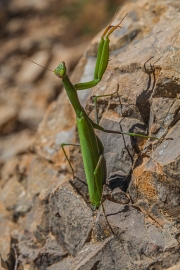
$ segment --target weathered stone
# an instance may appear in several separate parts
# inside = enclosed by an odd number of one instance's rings
[[[0,146],[1,156],[1,160],[5,161],[14,156],[20,154],[25,153],[29,147],[33,144],[34,140],[34,137],[32,132],[28,130],[25,130],[20,132],[15,135],[10,135],[4,138],[4,137],[0,139]],[[12,146],[13,144],[13,148]]]
[[[1,126],[3,135],[15,133],[16,139],[11,141],[10,137],[0,137],[1,169],[1,185],[6,205],[12,211],[8,212],[1,204],[1,249],[6,269],[14,269],[15,258],[10,249],[15,238],[17,242],[18,260],[18,269],[36,270],[45,268],[50,269],[122,269],[165,269],[179,263],[179,218],[180,214],[179,187],[179,105],[180,84],[179,67],[179,5],[178,1],[129,1],[124,4],[112,23],[113,25],[119,22],[128,10],[128,15],[123,22],[122,29],[118,28],[110,37],[110,61],[106,72],[101,81],[94,89],[94,95],[108,94],[115,92],[119,83],[119,93],[111,98],[102,98],[98,101],[101,124],[106,128],[119,131],[144,132],[149,128],[148,134],[161,138],[173,137],[172,141],[152,141],[145,143],[143,139],[135,139],[125,136],[97,132],[104,144],[107,167],[107,181],[113,190],[113,195],[117,198],[117,189],[122,205],[105,202],[106,220],[101,209],[93,213],[97,216],[95,226],[92,221],[92,212],[87,206],[88,200],[88,193],[84,175],[82,160],[77,167],[76,164],[81,152],[67,150],[68,156],[71,152],[75,155],[71,158],[73,163],[79,170],[73,185],[78,193],[67,183],[61,184],[64,174],[60,175],[59,171],[65,171],[67,167],[61,148],[61,143],[75,141],[75,119],[72,107],[67,100],[66,92],[62,92],[57,102],[50,106],[39,128],[35,148],[36,152],[42,159],[37,158],[30,166],[32,157],[23,160],[16,158],[18,154],[23,159],[32,136],[20,136],[22,130],[36,128],[44,113],[47,105],[57,97],[61,90],[61,80],[49,72],[28,62],[22,64],[22,53],[48,68],[53,69],[64,59],[70,72],[83,48],[74,46],[70,48],[66,47],[62,37],[74,36],[73,45],[79,40],[77,24],[65,16],[64,10],[65,0],[61,12],[64,16],[52,16],[50,10],[56,8],[56,1],[51,5],[42,2],[34,3],[13,0],[9,4],[6,19],[12,15],[11,22],[2,22],[1,62],[0,95],[1,105],[17,109],[15,117],[8,112],[2,117]],[[101,32],[93,40],[71,77],[73,83],[92,80]],[[90,22],[97,29],[96,17],[101,18],[105,1],[99,1],[94,8],[86,10],[85,20],[94,17]],[[90,91],[79,91],[80,101],[84,107]],[[92,99],[87,105],[86,110],[94,120]],[[43,52],[41,60],[33,59],[37,52]],[[43,11],[32,19],[31,15],[36,10]],[[16,222],[16,232],[12,233],[14,221]],[[0,18],[1,23],[4,10],[1,7]],[[64,248],[76,257],[68,256]],[[110,237],[111,233],[110,224],[114,232],[114,237]],[[26,17],[21,28],[20,19]],[[42,31],[41,25],[46,26],[46,31]],[[25,192],[23,197],[20,192],[22,188]],[[8,182],[12,184],[12,195]],[[86,24],[80,22],[81,26],[86,28]],[[128,199],[125,194],[127,190],[129,192]],[[12,196],[9,200],[4,194]],[[14,197],[16,189],[18,198]],[[68,24],[68,31],[64,29]],[[73,54],[73,61],[69,59]],[[15,183],[10,182],[15,178]],[[84,196],[84,201],[79,194]],[[129,205],[129,199],[133,206]]]
[[[73,269],[75,270],[79,270],[86,269],[84,270],[92,269],[95,267],[101,269],[109,270],[114,269],[126,269],[124,268],[128,266],[127,256],[125,261],[122,259],[124,251],[122,245],[116,240],[111,237],[107,239],[106,240],[99,243],[90,244],[86,244],[83,249],[79,252],[75,258],[65,258],[62,262],[55,264],[48,268],[50,270],[64,269],[69,270]]]
[[[32,161],[34,157],[34,155],[29,153],[27,154],[25,154],[19,157],[17,167],[16,166],[17,172],[18,174],[20,179],[18,180],[22,181],[22,178],[28,177],[27,176],[29,173],[30,168]]]
[[[41,249],[40,248],[30,237],[24,236],[24,239],[20,240],[18,244],[18,249],[20,254],[19,259],[23,264],[28,264],[35,259],[38,255]]]
[[[44,70],[38,66],[32,63],[32,65],[29,64],[29,61],[25,60],[24,65],[23,63],[21,71],[18,74],[16,78],[18,83],[21,84],[28,83],[32,83],[38,80],[41,75],[43,74]],[[39,64],[39,62],[42,66],[46,67],[47,64],[49,60],[49,54],[45,51],[42,51],[38,52],[31,57],[31,60]]]
[[[168,270],[179,270],[180,268],[180,263],[178,264],[173,266],[167,269]]]
[[[27,206],[23,209],[19,208],[15,209],[15,213],[16,215],[20,215],[18,219],[18,225],[26,231],[30,233],[31,237],[30,239],[32,242],[32,240],[39,244],[39,248],[43,243],[44,245],[43,237],[48,234],[49,230],[48,219],[47,221],[46,215],[48,215],[48,207],[46,203],[39,200],[40,199],[36,196],[33,197],[28,194],[29,198],[25,199],[24,200],[24,205],[26,202]],[[25,212],[25,208],[27,211],[26,215],[23,215]],[[29,209],[26,208],[29,207]]]
[[[175,219],[180,212],[179,189],[179,175],[178,177],[179,168],[180,148],[178,147],[179,141],[177,138],[177,134],[179,134],[179,129],[180,125],[179,120],[171,129],[167,136],[173,138],[173,140],[167,140],[157,145],[153,152],[152,157],[144,159],[144,161],[134,172],[135,179],[138,196],[138,199],[147,199],[152,208],[153,204],[158,204],[158,207],[161,212],[168,213],[168,215]]]
[[[31,104],[27,104],[29,103],[25,101],[19,113],[18,118],[19,121],[29,126],[30,127],[34,128],[38,127],[39,124],[43,117],[45,110],[39,106],[39,108],[37,108],[38,103],[37,102],[36,103],[32,97],[32,101],[33,105]],[[38,97],[37,95],[36,97],[36,101],[37,101]]]
[[[10,236],[8,235],[4,235],[6,236],[1,236],[2,238],[0,240],[0,252],[1,256],[4,261],[8,260],[8,257],[10,253]]]
[[[37,3],[29,1],[28,0],[25,4],[24,1],[19,0],[17,1],[12,1],[10,4],[9,10],[11,11],[12,10],[18,12],[16,11],[21,11],[22,13],[22,11],[34,9],[38,11],[42,11],[46,9],[49,6],[48,3],[44,3],[44,1],[40,1]]]
[[[23,22],[22,18],[12,18],[8,23],[6,26],[6,32],[11,35],[15,35],[19,34],[24,30],[23,27]]]
[[[176,99],[161,97],[157,97],[159,98],[153,98],[151,108],[151,112],[150,127],[151,133],[157,134],[156,136],[160,137],[164,136],[168,137],[167,135],[169,128],[174,126],[178,121],[180,118],[179,112],[180,110],[180,99]]]
[[[75,46],[68,48],[69,47],[58,46],[54,47],[52,53],[53,56],[49,68],[50,66],[54,67],[54,70],[60,63],[60,62],[64,61],[66,64],[68,75],[69,73],[69,72],[74,66],[83,54],[83,53],[86,48],[88,44],[86,41],[85,43],[79,44]],[[59,85],[62,83],[60,79],[58,79],[58,83]],[[77,53],[74,53],[75,52]]]
[[[115,134],[98,131],[97,133],[99,137],[103,143],[105,151],[104,154],[107,166],[107,178],[113,174],[116,174],[116,172],[120,171],[124,175],[120,175],[125,178],[129,173],[132,167],[133,161],[135,154],[134,149],[136,145],[137,140],[133,138],[128,135]],[[146,129],[145,125],[139,121],[134,119],[126,119],[126,121],[119,117],[116,113],[112,113],[110,112],[105,113],[100,123],[103,128],[114,131],[121,132],[121,131],[126,132],[144,133]]]
[[[142,212],[139,211],[131,206],[125,205],[127,206],[120,205],[109,201],[105,201],[104,205],[105,213],[108,221],[108,225],[105,221],[104,215],[101,211],[98,216],[96,221],[97,235],[98,239],[102,239],[107,236],[107,229],[106,227],[110,225],[116,237],[120,242],[124,244],[129,255],[129,263],[133,262],[134,265],[140,261],[140,256],[144,257],[142,261],[142,265],[149,260],[149,263],[153,261],[155,262],[159,259],[160,262],[164,260],[165,261],[168,256],[168,252],[172,249],[176,250],[178,247],[178,243],[174,237],[168,232],[167,228],[162,229],[158,224],[154,224],[146,219]],[[163,255],[163,260],[160,256],[161,252]],[[167,253],[166,255],[165,250]]]
[[[2,191],[2,199],[6,208],[9,210],[13,210],[15,207],[20,197],[24,196],[26,193],[25,189],[23,187],[17,180],[15,177],[12,177],[6,184],[3,188]]]
[[[17,109],[12,107],[13,106],[1,106],[0,111],[0,132],[2,132],[2,133],[6,133],[8,128],[7,127],[8,125],[12,125],[12,123],[16,121],[17,117]],[[5,130],[6,128],[5,132],[4,131],[4,128]]]
[[[49,198],[49,209],[50,213],[49,220],[50,228],[52,233],[56,238],[60,244],[66,248],[70,254],[75,255],[79,251],[80,251],[83,246],[88,240],[90,236],[92,228],[92,212],[90,208],[86,204],[82,198],[78,195],[75,192],[71,185],[66,181],[56,188]]]
[[[75,130],[75,126],[73,126],[74,120],[74,115],[73,111],[72,106],[63,99],[63,103],[57,102],[52,103],[49,108],[39,128],[38,136],[36,142],[36,150],[39,154],[39,155],[43,156],[49,160],[53,160],[57,165],[66,159],[65,158],[61,148],[61,144],[64,143],[72,142],[74,136]],[[64,95],[60,97],[67,99]],[[61,115],[61,117],[58,116]],[[63,163],[62,166],[63,168]]]
[[[4,165],[2,171],[2,176],[1,187],[3,192],[2,193],[1,197],[3,200],[6,207],[10,210],[16,215],[20,213],[24,213],[28,211],[32,205],[32,196],[29,195],[27,191],[27,175],[29,172],[29,167],[33,157],[33,155],[29,154],[21,156],[20,155],[19,159],[15,158],[10,159],[8,163],[5,163],[5,167]]]
[[[3,263],[1,264],[7,267],[7,265],[10,267],[12,267],[13,264],[11,256],[11,234],[13,230],[17,229],[17,226],[11,221],[6,217],[5,219],[1,218],[0,227],[0,255]]]
[[[11,177],[14,176],[18,162],[16,157],[13,157],[9,159],[8,162],[4,163],[3,164],[2,168],[1,169],[1,189]]]
[[[34,260],[34,263],[37,268],[40,269],[45,270],[43,269],[48,269],[48,267],[55,263],[60,261],[65,257],[67,256],[67,252],[55,241],[57,240],[49,239],[44,246],[40,251],[37,256]]]
[[[27,186],[28,192],[29,192],[33,195],[37,195],[38,194],[43,190],[41,189],[47,188],[52,185],[58,182],[59,181],[58,172],[56,168],[51,164],[41,158],[35,157],[31,164],[29,171],[27,182]]]
[[[10,240],[11,242],[10,233],[12,228],[13,230],[13,224],[9,221],[7,220],[8,212],[5,208],[1,200],[0,203],[0,227],[1,231],[0,236],[0,255],[2,259],[4,262],[8,260],[9,259],[10,251]]]
[[[130,201],[125,192],[124,192],[119,188],[115,188],[112,193],[111,198],[111,200],[117,203],[124,204],[128,204]]]

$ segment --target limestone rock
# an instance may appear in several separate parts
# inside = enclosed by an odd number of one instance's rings
[[[66,248],[70,254],[75,255],[80,251],[83,246],[89,238],[91,233],[92,227],[92,213],[91,209],[87,206],[81,197],[77,194],[75,192],[72,187],[68,182],[64,182],[58,187],[54,191],[50,196],[49,201],[50,215],[49,219],[50,225],[50,229],[53,235],[57,238],[58,242]]]
[[[0,127],[2,134],[0,141],[1,197],[0,247],[2,267],[13,270],[17,261],[18,269],[31,270],[45,269],[54,270],[65,269],[70,270],[79,269],[122,269],[165,269],[179,265],[179,219],[180,215],[179,154],[179,100],[180,86],[179,63],[180,56],[179,49],[180,40],[179,29],[179,1],[154,1],[140,0],[124,2],[112,24],[118,23],[128,10],[128,14],[122,24],[122,28],[118,28],[110,37],[110,63],[101,81],[93,90],[79,91],[79,99],[89,116],[94,120],[94,105],[89,95],[98,95],[113,94],[112,98],[108,97],[98,99],[100,125],[110,130],[145,134],[158,137],[160,140],[147,140],[126,135],[97,132],[104,145],[104,155],[107,166],[107,182],[112,190],[113,203],[106,199],[99,209],[92,211],[89,203],[87,186],[79,149],[75,150],[67,147],[67,153],[75,167],[76,178],[69,182],[68,169],[61,147],[62,143],[77,141],[76,134],[75,114],[58,78],[51,79],[52,73],[32,65],[22,61],[22,56],[29,57],[50,69],[55,69],[51,65],[58,65],[61,60],[67,61],[69,69],[73,68],[82,48],[72,44],[72,50],[59,41],[61,36],[72,35],[71,27],[65,32],[66,18],[62,19],[57,16],[55,20],[49,15],[47,4],[41,1],[34,5],[28,1],[25,5],[19,0],[16,5],[15,0],[10,4],[9,13],[0,13],[6,18],[9,14],[13,14],[12,22],[3,24],[1,36],[13,36],[2,44],[1,65],[1,91],[0,95],[3,114],[0,118]],[[98,45],[102,32],[93,39],[71,77],[73,83],[92,80]],[[27,21],[21,28],[20,21],[17,17],[17,9],[22,14],[31,14],[35,10],[41,11],[36,18]],[[94,17],[99,8],[105,1],[99,1],[93,9]],[[35,129],[41,120],[34,146],[29,148],[33,144]],[[91,13],[89,8],[85,16],[86,20]],[[17,257],[12,250],[16,247]],[[40,26],[43,20],[43,32]],[[79,32],[75,29],[74,37]],[[22,35],[20,43],[18,35]],[[7,107],[13,110],[6,111]],[[91,16],[92,26],[94,21]],[[48,14],[46,18],[42,14]],[[73,60],[69,59],[73,54]],[[118,203],[114,202],[118,197]]]

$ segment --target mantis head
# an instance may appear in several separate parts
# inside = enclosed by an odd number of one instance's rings
[[[60,78],[64,78],[66,75],[66,69],[65,62],[61,62],[58,67],[54,70],[54,74]]]

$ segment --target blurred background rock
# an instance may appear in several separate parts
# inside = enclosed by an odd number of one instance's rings
[[[8,1],[0,0],[0,23],[1,27],[0,38],[0,45],[1,49],[0,60],[0,162],[2,164],[10,158],[26,151],[33,141],[34,135],[47,107],[61,92],[61,81],[49,72],[27,61],[26,57],[47,68],[54,70],[61,61],[65,61],[68,68],[68,74],[72,71],[92,37],[102,29],[108,22],[123,0],[88,1],[76,0],[68,0],[30,1],[14,0]]]

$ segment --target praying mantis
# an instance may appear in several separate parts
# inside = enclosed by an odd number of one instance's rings
[[[91,82],[80,83],[73,85],[70,80],[67,74],[66,69],[65,63],[61,62],[58,67],[54,71],[55,75],[62,79],[62,82],[67,94],[76,114],[76,120],[79,137],[82,156],[88,188],[90,202],[94,211],[100,206],[101,201],[103,186],[106,180],[106,166],[104,156],[103,158],[104,149],[103,145],[101,141],[95,133],[95,129],[99,130],[103,132],[118,134],[124,134],[132,136],[137,136],[146,138],[157,139],[156,137],[152,137],[140,134],[116,131],[107,130],[98,124],[98,122],[96,119],[96,123],[92,121],[86,113],[84,109],[81,105],[77,94],[77,90],[82,90],[96,86],[101,80],[106,69],[108,65],[109,57],[109,45],[110,41],[109,36],[118,28],[119,28],[122,22],[127,15],[127,13],[122,20],[118,24],[114,26],[110,23],[105,29],[101,37],[101,40],[99,44],[96,63],[94,74],[94,78]],[[69,159],[65,151],[64,146],[69,145],[73,145],[75,144],[64,143],[61,145],[64,153],[71,168],[74,179],[74,171]],[[104,95],[107,96],[111,96],[114,94]]]
[[[98,49],[96,64],[94,74],[94,80],[84,83],[80,83],[73,85],[70,80],[67,74],[66,69],[65,63],[61,62],[59,66],[54,70],[55,75],[62,79],[62,82],[67,94],[76,114],[76,120],[80,143],[83,161],[88,188],[90,202],[94,210],[99,207],[101,201],[103,184],[104,184],[106,180],[105,171],[105,161],[103,157],[104,148],[102,142],[95,133],[95,128],[103,132],[119,134],[126,134],[132,136],[139,136],[147,138],[158,139],[155,137],[151,137],[140,134],[118,132],[105,129],[98,124],[94,122],[90,119],[81,105],[78,98],[77,90],[82,90],[93,87],[98,84],[101,80],[103,75],[106,70],[108,64],[109,58],[109,43],[110,41],[109,37],[121,24],[127,14],[124,17],[117,25],[113,26],[110,24],[106,27],[100,41]],[[74,177],[74,172],[69,159],[66,154],[64,147],[66,145],[73,145],[71,144],[62,144],[62,148],[69,164],[71,168]],[[105,96],[112,96],[112,94]]]

